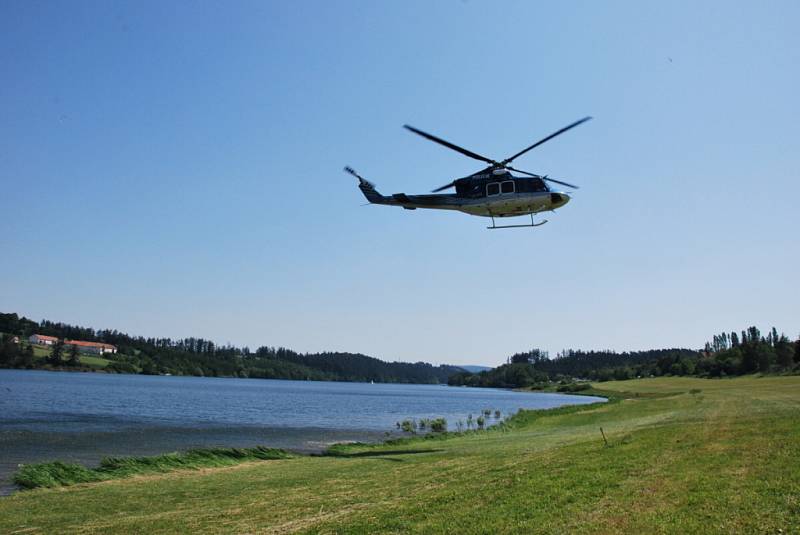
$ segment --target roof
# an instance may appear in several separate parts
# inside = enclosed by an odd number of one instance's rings
[[[69,340],[65,341],[65,345],[72,345],[82,347],[93,347],[107,349],[117,349],[114,345],[103,343],[82,341]]]
[[[38,337],[38,338],[43,340],[58,341],[58,338],[56,337],[46,335],[36,334],[34,336]]]

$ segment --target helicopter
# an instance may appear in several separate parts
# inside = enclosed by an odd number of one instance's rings
[[[469,176],[455,179],[449,183],[433,190],[432,194],[412,195],[401,193],[384,196],[377,191],[373,183],[360,176],[355,170],[348,166],[343,170],[359,179],[359,188],[370,204],[397,206],[410,210],[419,208],[453,210],[476,216],[491,217],[492,225],[488,229],[536,227],[546,224],[547,220],[535,223],[534,214],[545,211],[552,211],[565,205],[571,200],[567,192],[553,190],[548,186],[548,182],[576,189],[578,186],[515,168],[509,165],[512,161],[542,144],[593,118],[587,116],[555,132],[513,155],[501,161],[491,159],[408,125],[403,125],[407,130],[476,160],[486,162],[489,166]],[[516,217],[530,214],[531,223],[515,225],[496,225],[495,218]],[[454,187],[456,193],[438,193]],[[512,171],[525,175],[521,177],[511,175]]]

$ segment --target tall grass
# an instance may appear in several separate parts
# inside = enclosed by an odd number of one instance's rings
[[[254,448],[219,448],[197,449],[149,457],[114,457],[104,458],[96,468],[88,468],[81,465],[64,463],[59,461],[27,465],[23,466],[14,476],[13,480],[15,484],[25,489],[66,486],[81,483],[94,482],[127,477],[143,474],[168,472],[173,470],[228,466],[249,461],[285,459],[293,456],[284,450],[258,446]]]

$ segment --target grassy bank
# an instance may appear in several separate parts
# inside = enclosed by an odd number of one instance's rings
[[[217,448],[195,449],[184,452],[145,457],[123,457],[103,459],[97,468],[89,468],[76,464],[68,464],[56,461],[23,466],[14,476],[14,483],[25,489],[66,486],[157,473],[164,473],[176,470],[222,467],[250,461],[285,459],[292,456],[284,450],[261,447],[255,448]]]
[[[747,377],[727,380],[667,378],[601,383],[602,390],[614,393],[615,402],[587,408],[524,412],[503,429],[440,439],[412,439],[379,446],[351,446],[335,449],[336,455],[239,464],[222,468],[145,475],[55,489],[32,490],[0,499],[0,532],[51,533],[162,533],[185,532],[234,533],[340,532],[579,533],[793,533],[800,528],[800,377]],[[609,444],[604,443],[599,427],[604,428]]]
[[[101,357],[83,354],[79,354],[79,360],[82,365],[92,368],[99,369],[105,368],[110,364],[111,360]],[[32,345],[33,349],[34,359],[40,363],[49,357],[51,353],[51,348],[46,346]]]

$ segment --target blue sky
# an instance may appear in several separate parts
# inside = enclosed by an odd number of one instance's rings
[[[0,215],[0,310],[151,336],[201,336],[238,345],[284,345],[301,351],[348,350],[390,360],[498,364],[509,354],[529,349],[699,347],[716,332],[756,325],[797,335],[800,328],[798,265],[800,138],[800,47],[798,2],[569,2],[559,3],[458,1],[418,2],[5,2],[0,5],[0,182],[3,194]],[[342,166],[350,164],[385,193],[420,193],[480,169],[480,164],[402,130],[406,122],[491,157],[503,158],[586,114],[596,118],[523,156],[514,165],[581,185],[573,200],[541,228],[486,231],[487,220],[456,213],[359,206],[365,201]]]

